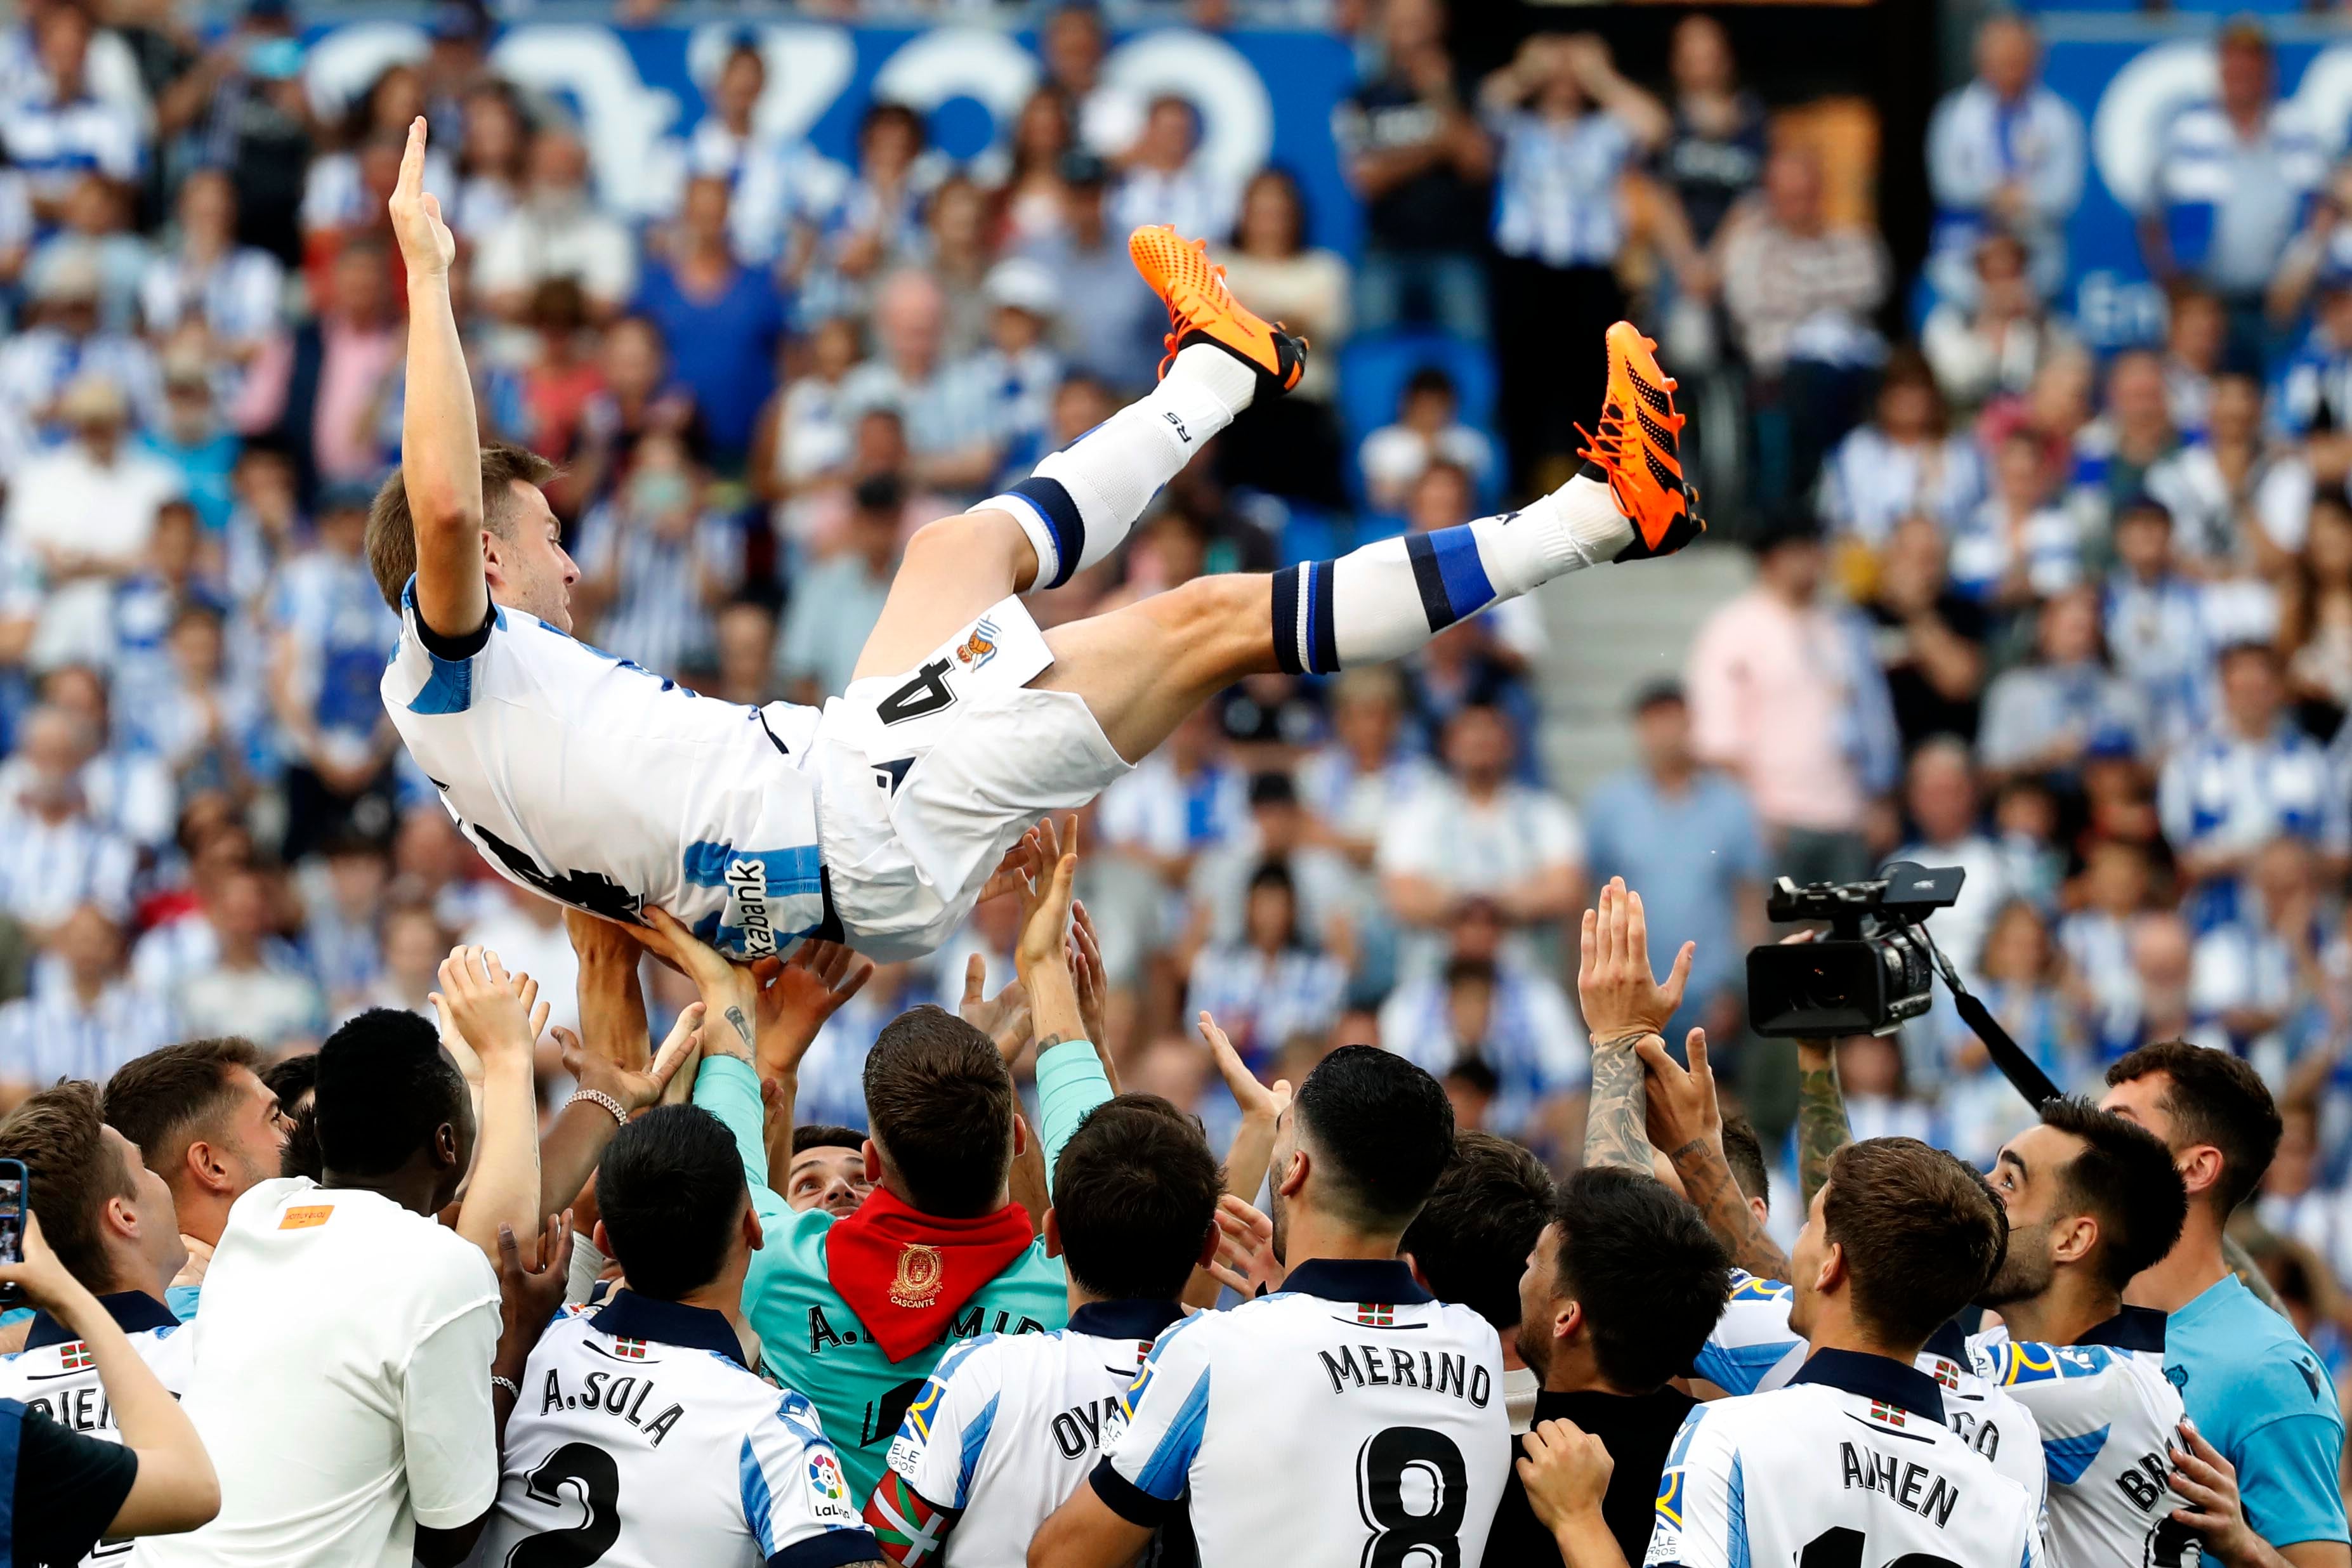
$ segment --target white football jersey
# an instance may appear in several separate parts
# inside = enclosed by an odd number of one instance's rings
[[[17,1399],[70,1431],[109,1441],[120,1441],[120,1435],[95,1363],[84,1343],[44,1314],[35,1319],[25,1351],[0,1358],[0,1397]],[[192,1364],[192,1339],[164,1305],[142,1292],[125,1292],[100,1298],[138,1354],[167,1390],[176,1396],[184,1391]],[[138,1542],[130,1539],[100,1542],[83,1562],[117,1565],[129,1559]]]
[[[1289,1273],[1283,1291],[1186,1320],[1162,1333],[1122,1403],[1126,1420],[1090,1479],[1105,1504],[1133,1523],[1159,1525],[1186,1508],[1202,1563],[1282,1563],[1287,1568],[1360,1568],[1361,1563],[1475,1563],[1481,1558],[1512,1455],[1498,1338],[1493,1327],[1468,1307],[1435,1302],[1400,1261],[1308,1260]]]
[[[2098,1568],[2117,1563],[2143,1568],[2177,1568],[2195,1537],[2168,1517],[2181,1500],[2167,1485],[2184,1403],[2163,1374],[2165,1313],[2130,1306],[2071,1346],[2012,1342],[1997,1333],[1974,1336],[1968,1344],[1979,1371],[2034,1414],[2049,1476],[2047,1542],[2056,1568]]]
[[[502,875],[561,903],[628,923],[648,904],[665,908],[723,951],[742,958],[789,949],[797,937],[832,928],[817,839],[814,779],[802,768],[819,710],[775,704],[758,709],[716,701],[591,646],[520,610],[499,606],[477,652],[463,660],[439,657],[422,640],[412,580],[403,595],[401,636],[380,684],[384,705],[411,757],[435,784],[458,827]]]
[[[1929,1375],[1886,1358],[1824,1349],[1812,1354],[1783,1389],[1699,1405],[1686,1418],[1661,1478],[1646,1565],[1679,1564],[1685,1568],[1747,1568],[1751,1562],[1809,1568],[1874,1568],[1896,1563],[1953,1568],[2038,1568],[2042,1562],[2038,1502],[2028,1490],[2000,1473],[1948,1426],[1941,1389]]]
[[[2042,1500],[2046,1484],[2042,1438],[2032,1411],[1972,1367],[1969,1347],[1956,1329],[1948,1325],[1927,1342],[1914,1364],[1940,1387],[1946,1419],[1953,1430],[2002,1473]],[[1785,1386],[1807,1360],[1810,1346],[1789,1327],[1792,1287],[1736,1270],[1726,1311],[1694,1364],[1694,1373],[1737,1396],[1769,1392]]]
[[[484,1564],[595,1563],[605,1568],[827,1568],[879,1556],[813,1405],[800,1394],[777,1386],[747,1364],[733,1329],[719,1312],[647,1298],[623,1288],[604,1307],[570,1309],[549,1327],[531,1354],[507,1434],[497,1502],[478,1554]]]
[[[1030,1542],[1044,1521],[1081,1485],[1124,1420],[1122,1399],[1160,1335],[1183,1317],[1174,1303],[1124,1301],[1085,1304],[1072,1313],[1067,1330],[1016,1335],[986,1335],[957,1345],[942,1358],[908,1411],[887,1454],[889,1469],[866,1509],[866,1519],[891,1561],[911,1567],[937,1560],[947,1568],[1024,1568]],[[1164,1527],[1163,1537],[1183,1531],[1181,1518]],[[1188,1556],[1162,1548],[1158,1562]]]

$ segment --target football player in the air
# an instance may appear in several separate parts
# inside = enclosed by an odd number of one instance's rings
[[[1161,226],[1135,232],[1134,263],[1169,305],[1172,328],[1160,384],[1005,493],[917,532],[845,692],[820,710],[775,703],[756,710],[701,697],[571,636],[570,589],[579,574],[539,485],[554,471],[542,458],[509,445],[483,448],[446,282],[456,243],[422,182],[427,130],[417,120],[389,208],[408,272],[409,322],[402,468],[381,490],[368,523],[370,566],[403,625],[381,692],[396,728],[465,833],[507,877],[559,901],[625,924],[659,905],[731,957],[774,954],[810,934],[845,942],[880,962],[927,956],[1011,870],[1003,863],[1040,814],[1079,808],[1151,750],[1210,695],[1254,672],[1330,671],[1409,654],[1456,621],[1573,570],[1677,551],[1704,528],[1680,470],[1672,382],[1630,323],[1610,329],[1607,399],[1580,475],[1523,510],[1265,574],[1205,576],[1115,612],[1040,632],[1018,596],[1058,585],[1115,550],[1153,495],[1250,402],[1297,384],[1306,345],[1239,305],[1201,248]]]
[[[949,1568],[1021,1568],[1038,1527],[1082,1484],[1122,1420],[1121,1400],[1158,1337],[1184,1315],[1178,1301],[1192,1270],[1213,1252],[1222,1176],[1197,1123],[1155,1095],[1122,1095],[1092,1109],[1058,1156],[1044,1230],[1047,1251],[1060,1253],[1069,1272],[1068,1329],[1042,1333],[982,1335],[948,1352],[908,1411],[888,1452],[889,1467],[865,1514],[887,1558],[907,1568],[938,1560]],[[1170,1567],[1196,1561],[1181,1514],[1166,1523],[1155,1563]]]

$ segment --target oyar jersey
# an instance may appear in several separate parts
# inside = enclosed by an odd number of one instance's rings
[[[713,1311],[646,1298],[624,1288],[603,1307],[569,1311],[549,1327],[531,1354],[507,1434],[498,1498],[479,1559],[486,1564],[593,1563],[607,1568],[664,1568],[679,1563],[716,1568],[832,1568],[877,1556],[836,1456],[810,1402],[751,1370],[726,1317]]]
[[[1938,1385],[1948,1425],[2001,1473],[2029,1490],[2040,1502],[2046,1490],[2045,1463],[2038,1426],[2031,1411],[1972,1366],[1969,1347],[1956,1328],[1948,1325],[1928,1341],[1913,1364]],[[1785,1386],[1806,1360],[1810,1348],[1788,1323],[1794,1292],[1789,1285],[1736,1270],[1725,1312],[1694,1364],[1694,1373],[1736,1396],[1769,1392]]]
[[[1972,1337],[1969,1346],[1978,1370],[2032,1412],[2040,1430],[2048,1475],[2048,1541],[2051,1561],[2060,1568],[2090,1568],[2115,1563],[2178,1568],[2194,1537],[2169,1517],[2182,1500],[2167,1485],[2174,1468],[2169,1457],[2184,1411],[2181,1398],[2163,1374],[2166,1315],[2153,1310],[2129,1307],[2070,1346],[2012,1342],[1996,1333]]]
[[[44,1312],[35,1318],[23,1352],[0,1358],[0,1397],[15,1398],[70,1431],[110,1442],[120,1442],[120,1434],[94,1360],[85,1344]],[[99,1300],[124,1332],[132,1348],[174,1397],[184,1393],[192,1365],[192,1336],[163,1304],[141,1291],[109,1294]],[[116,1564],[127,1559],[136,1547],[135,1540],[101,1541],[83,1561],[89,1563]]]
[[[787,950],[801,936],[829,929],[816,827],[814,779],[801,767],[819,711],[778,703],[756,709],[706,698],[511,607],[497,607],[465,658],[443,657],[425,643],[412,579],[404,591],[400,639],[380,683],[384,706],[411,756],[436,787],[461,831],[503,876],[560,903],[628,924],[649,904],[668,910],[707,941],[739,958]]]
[[[1746,1568],[1752,1563],[1817,1568],[1874,1568],[1891,1563],[1931,1563],[1956,1568],[2037,1568],[2043,1562],[2036,1497],[1990,1464],[1948,1426],[1941,1389],[1931,1375],[1886,1358],[1835,1350],[1814,1352],[1782,1389],[1699,1405],[1685,1421],[1662,1474],[1646,1565],[1679,1564],[1685,1568]]]
[[[1201,1312],[1163,1333],[1121,1404],[1126,1421],[1089,1479],[1103,1502],[1131,1523],[1159,1525],[1186,1511],[1203,1563],[1280,1563],[1287,1568],[1360,1568],[1363,1563],[1475,1563],[1481,1558],[1512,1455],[1496,1331],[1469,1308],[1434,1301],[1400,1261],[1310,1260],[1290,1272],[1284,1290],[1222,1312]]]
[[[1067,1330],[1005,1336],[992,1334],[958,1345],[943,1356],[908,1413],[887,1454],[889,1469],[867,1506],[866,1518],[888,1561],[907,1565],[940,1564],[945,1568],[1024,1568],[1030,1542],[1044,1521],[1081,1485],[1125,1420],[1123,1399],[1160,1335],[1183,1317],[1175,1303],[1122,1301],[1084,1304],[1071,1313]],[[1171,1520],[1146,1562],[1170,1568],[1197,1561],[1181,1518]]]

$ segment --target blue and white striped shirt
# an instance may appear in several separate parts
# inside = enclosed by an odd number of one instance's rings
[[[1288,947],[1270,958],[1255,946],[1223,945],[1205,948],[1196,956],[1190,970],[1184,1016],[1211,1012],[1254,1069],[1270,1061],[1292,1037],[1306,1035],[1319,1040],[1328,1034],[1340,1013],[1348,979],[1346,967],[1331,956],[1307,948]]]
[[[131,886],[137,858],[130,843],[79,813],[53,824],[11,801],[0,810],[0,908],[32,925],[51,925],[62,921],[82,904],[93,904],[119,924],[131,914]]]
[[[83,173],[94,171],[120,183],[134,180],[142,170],[142,135],[137,120],[122,107],[87,96],[62,102],[47,91],[38,98],[21,102],[0,116],[0,141],[5,141],[10,162],[24,171],[39,197],[62,198]]]
[[[1927,515],[1948,532],[1963,522],[1985,491],[1984,467],[1974,445],[1961,435],[1911,444],[1892,440],[1873,424],[1856,427],[1835,447],[1822,468],[1820,509],[1839,533],[1881,549],[1899,521],[1913,515]]]
[[[715,512],[695,521],[684,540],[666,538],[652,525],[624,515],[617,506],[608,502],[593,508],[582,522],[576,554],[584,573],[612,580],[617,586],[616,597],[599,617],[593,632],[602,647],[660,674],[674,675],[692,663],[713,656],[713,609],[741,580],[743,545],[735,521]]]
[[[1501,1085],[1487,1117],[1494,1129],[1512,1136],[1528,1131],[1534,1113],[1544,1099],[1581,1088],[1590,1081],[1590,1045],[1575,1020],[1564,990],[1555,982],[1533,971],[1507,964],[1498,968],[1487,1026],[1481,1040],[1458,1040],[1447,986],[1441,976],[1429,975],[1401,984],[1379,1010],[1380,1038],[1384,1048],[1440,1076],[1464,1058],[1476,1057],[1494,1071]]]
[[[1488,123],[1501,143],[1494,224],[1494,243],[1504,254],[1561,268],[1611,266],[1624,245],[1626,228],[1621,182],[1636,146],[1623,121],[1606,110],[1592,110],[1564,123],[1523,110],[1489,113]]]
[[[2293,102],[2274,104],[2259,136],[2244,141],[2217,102],[2189,107],[2176,115],[2164,132],[2151,198],[2165,221],[2174,257],[2227,293],[2251,293],[2265,287],[2326,168],[2326,147]]]
[[[103,1082],[120,1066],[166,1043],[170,1037],[166,1009],[150,996],[124,982],[109,985],[89,1006],[82,1004],[68,984],[51,984],[0,1007],[0,1080],[44,1087],[68,1077]]]

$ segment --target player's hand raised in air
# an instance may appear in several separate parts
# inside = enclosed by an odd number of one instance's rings
[[[1630,1035],[1660,1033],[1680,1006],[1696,945],[1687,942],[1680,949],[1664,985],[1655,980],[1650,964],[1644,913],[1639,894],[1628,891],[1622,878],[1612,878],[1601,892],[1597,908],[1586,911],[1582,918],[1578,988],[1588,1030],[1595,1045],[1622,1040]]]
[[[424,116],[413,120],[394,193],[388,203],[389,216],[409,274],[446,275],[454,261],[457,243],[446,223],[436,196],[424,190],[423,183],[428,132]]]
[[[606,1094],[630,1114],[661,1103],[670,1083],[690,1058],[699,1058],[699,1041],[694,1036],[704,1011],[700,1003],[688,1006],[659,1052],[643,1071],[624,1068],[601,1052],[590,1051],[574,1031],[559,1026],[551,1031],[561,1049],[562,1066],[585,1089]]]
[[[644,946],[692,980],[707,1010],[703,1043],[704,1055],[731,1055],[756,1068],[756,1036],[754,1023],[759,987],[750,967],[733,963],[665,910],[648,906],[641,912],[646,925],[636,934]]]
[[[527,974],[508,974],[494,951],[477,946],[461,946],[453,949],[439,967],[440,996],[446,1000],[449,1020],[479,1058],[486,1072],[519,1061],[529,1066],[535,1043],[545,1029],[550,1007],[539,999],[539,984]]]
[[[756,1063],[763,1080],[793,1076],[826,1021],[862,989],[875,973],[875,965],[841,944],[809,939],[803,942],[789,960],[762,956],[750,967],[756,987]]]
[[[1074,815],[1066,819],[1066,840],[1049,815],[1024,835],[1024,841],[1034,846],[1036,873],[1024,878],[1021,889],[1023,922],[1014,954],[1016,971],[1034,997],[1034,973],[1048,967],[1067,977],[1069,970],[1068,936],[1075,875],[1078,862],[1077,818]]]
[[[547,1218],[543,1230],[535,1237],[527,1260],[511,1227],[502,1224],[499,1228],[497,1273],[500,1289],[501,1332],[494,1355],[493,1373],[519,1382],[531,1350],[564,1301],[573,1242],[572,1212],[568,1209]]]
[[[1214,1218],[1217,1233],[1215,1251],[1205,1268],[1219,1282],[1245,1299],[1254,1299],[1263,1291],[1280,1291],[1287,1272],[1273,1246],[1273,1227],[1269,1218],[1247,1201],[1227,1193],[1220,1197]]]
[[[1008,1066],[1018,1060],[1033,1037],[1032,1012],[1026,989],[1017,976],[992,997],[986,996],[986,959],[976,950],[967,959],[963,994],[958,1009],[959,1017],[989,1036]]]
[[[1709,1063],[1705,1030],[1694,1027],[1686,1036],[1687,1070],[1674,1061],[1661,1038],[1644,1038],[1633,1047],[1646,1072],[1646,1131],[1654,1148],[1670,1154],[1697,1141],[1719,1151],[1722,1146],[1722,1116],[1716,1085]]]

